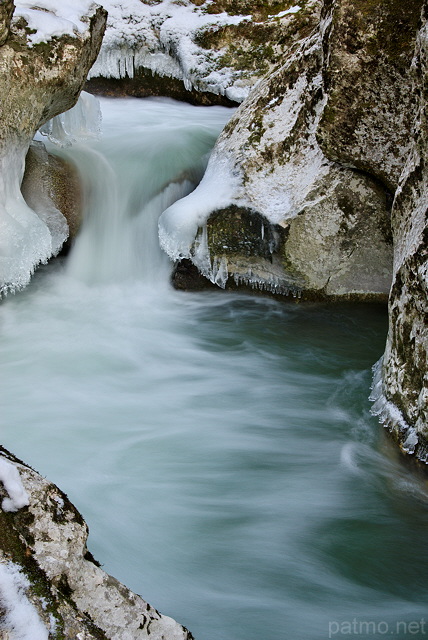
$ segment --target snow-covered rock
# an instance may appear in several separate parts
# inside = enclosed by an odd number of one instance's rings
[[[162,245],[172,259],[188,258],[213,282],[225,287],[228,280],[280,293],[290,293],[308,298],[323,297],[386,298],[391,284],[392,260],[392,237],[389,231],[390,204],[386,189],[375,179],[346,165],[331,161],[319,146],[318,137],[324,111],[329,98],[325,80],[328,59],[326,55],[333,17],[331,9],[323,15],[318,31],[303,39],[281,67],[261,81],[237,111],[219,138],[202,182],[194,192],[168,209],[160,218],[160,237]],[[244,230],[247,247],[238,246],[239,224]],[[259,230],[259,235],[249,232],[251,225]]]
[[[162,615],[143,600],[101,569],[88,551],[86,545],[88,529],[81,515],[58,488],[4,449],[0,447],[0,496],[3,500],[0,515],[0,637],[21,640],[84,640],[100,639],[119,640],[191,640],[191,634],[179,624],[167,616]]]
[[[100,54],[89,75],[91,89],[137,95],[152,95],[163,91],[172,97],[179,96],[181,84],[181,96],[190,100],[215,102],[215,95],[239,103],[247,96],[251,87],[267,72],[272,70],[279,61],[285,50],[289,49],[300,36],[314,28],[320,5],[320,0],[302,0],[298,3],[273,0],[263,3],[207,0],[190,0],[153,2],[149,0],[107,0],[103,3],[109,14],[107,28]]]

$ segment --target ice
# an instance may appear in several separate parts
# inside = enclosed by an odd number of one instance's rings
[[[5,563],[0,562],[0,603],[5,612],[0,621],[0,636],[9,640],[48,640],[49,634],[48,630],[40,619],[36,609],[27,597],[26,592],[30,584],[28,580],[17,565],[10,561]],[[55,621],[51,621],[51,629],[54,628]]]
[[[50,141],[60,146],[68,146],[77,142],[83,142],[89,139],[99,138],[101,131],[101,113],[99,101],[96,97],[86,92],[81,92],[79,99],[75,106],[45,123],[39,130],[41,134],[47,136]]]
[[[226,159],[217,158],[214,162],[210,160],[205,174],[197,189],[184,198],[180,199],[163,212],[159,220],[159,235],[161,246],[171,259],[191,258],[205,275],[212,271],[204,231],[198,237],[195,244],[198,233],[204,226],[210,214],[214,211],[228,206],[234,202],[234,195],[237,189],[237,178],[230,170]],[[240,204],[239,200],[235,200],[235,204]]]
[[[28,284],[35,269],[40,263],[45,263],[53,256],[57,255],[68,235],[68,226],[64,217],[47,196],[42,196],[29,207],[23,198],[20,187],[24,171],[26,147],[15,149],[0,159],[0,295],[15,291],[24,287]],[[98,99],[83,91],[75,107],[51,120],[42,127],[41,132],[58,145],[63,146],[97,137],[100,132],[101,117]]]
[[[37,265],[46,262],[54,253],[54,245],[58,246],[60,238],[56,237],[54,244],[47,222],[42,220],[37,213],[28,207],[21,193],[20,186],[24,170],[26,148],[19,150],[15,149],[5,156],[0,158],[0,295],[8,292],[12,292],[27,285]],[[54,225],[52,218],[49,224]]]
[[[0,480],[4,486],[9,495],[9,498],[4,498],[2,502],[2,507],[3,511],[14,512],[23,507],[29,505],[29,500],[28,495],[23,487],[17,467],[4,459],[5,458],[0,458]]]
[[[382,375],[382,357],[373,367],[373,376],[372,391],[369,398],[373,403],[371,410],[372,414],[378,417],[379,421],[386,428],[390,430],[397,428],[403,435],[403,442],[402,446],[403,450],[410,454],[414,453],[417,445],[419,444],[419,439],[416,430],[406,422],[402,413],[394,404],[385,397],[384,393]],[[418,450],[418,458],[423,462],[428,463],[428,459],[422,447],[421,453]]]

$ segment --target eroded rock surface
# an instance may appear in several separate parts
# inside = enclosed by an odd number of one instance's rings
[[[413,95],[417,101],[417,114],[412,125],[411,148],[401,175],[393,206],[394,253],[394,279],[389,302],[389,330],[386,349],[377,382],[375,410],[392,433],[404,452],[414,455],[423,462],[428,463],[428,249],[428,141],[427,86],[428,56],[428,10],[425,4],[412,69]]]
[[[289,55],[284,65],[261,81],[231,120],[218,140],[202,184],[192,195],[162,216],[160,228],[163,245],[172,258],[191,258],[211,280],[219,282],[217,265],[222,264],[222,273],[227,267],[228,277],[275,291],[294,292],[305,297],[323,297],[386,298],[391,284],[392,262],[392,238],[390,230],[391,194],[378,178],[345,163],[341,164],[328,158],[319,145],[318,136],[329,95],[326,82],[329,54],[328,50],[333,20],[333,6],[326,6],[317,32],[301,41],[298,48]],[[264,232],[274,234],[282,227],[281,242],[271,244],[270,262],[276,266],[271,276],[266,271],[266,259],[260,260],[255,244],[252,263],[243,275],[240,257],[218,249],[231,245],[231,238],[218,210],[228,211],[228,202],[217,203],[219,181],[229,183],[228,199],[230,205],[243,207],[265,218]],[[201,260],[201,243],[199,239],[176,249],[171,236],[179,234],[174,226],[177,209],[186,207],[200,225],[208,220],[206,244],[210,252]],[[214,246],[211,237],[214,227],[217,236],[223,228],[223,239]],[[183,229],[181,216],[179,226]]]
[[[20,596],[33,611],[33,620],[46,630],[46,637],[60,640],[136,640],[149,638],[153,640],[191,640],[192,636],[185,628],[170,618],[161,614],[115,579],[104,572],[94,560],[86,547],[88,528],[82,517],[63,492],[1,447],[0,461],[5,460],[18,469],[22,484],[28,495],[28,506],[11,512],[0,511],[0,588],[5,586],[4,575],[15,575],[15,588],[21,581]],[[13,596],[9,593],[13,585],[8,583],[9,591],[0,594],[0,602],[5,610],[3,619],[0,623],[0,637],[7,637],[12,630],[8,625],[8,603]],[[4,488],[0,483],[0,498],[7,494]]]

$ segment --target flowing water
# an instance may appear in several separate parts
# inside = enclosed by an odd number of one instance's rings
[[[139,593],[154,606],[187,626],[198,640],[314,640],[331,637],[425,637],[428,588],[425,577],[428,555],[425,539],[428,516],[424,481],[411,474],[391,455],[380,428],[369,412],[371,367],[383,352],[386,330],[386,309],[376,305],[308,305],[222,292],[186,293],[174,291],[169,284],[170,263],[157,244],[157,220],[161,211],[200,179],[207,155],[230,112],[222,108],[198,108],[163,100],[103,100],[104,134],[100,141],[69,150],[82,169],[88,211],[85,225],[71,255],[39,270],[28,289],[5,300],[0,309],[0,356],[2,443],[60,486],[82,512],[90,527],[89,547],[105,569]]]

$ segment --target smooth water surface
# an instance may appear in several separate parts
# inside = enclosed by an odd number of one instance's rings
[[[5,300],[0,309],[0,355],[2,443],[60,486],[82,512],[90,527],[89,548],[106,569],[156,607],[186,625],[199,640],[314,640],[331,637],[403,637],[424,637],[421,621],[427,614],[427,551],[425,540],[428,516],[424,483],[391,457],[368,402],[372,365],[382,355],[386,331],[386,309],[376,305],[308,305],[222,292],[186,293],[173,291],[169,285],[170,263],[157,246],[156,223],[162,210],[199,180],[211,146],[229,114],[224,108],[203,109],[157,100],[103,100],[104,138],[84,148],[71,149],[86,176],[87,222],[70,256],[39,270],[28,290]]]

